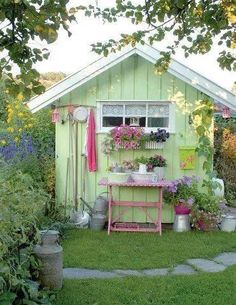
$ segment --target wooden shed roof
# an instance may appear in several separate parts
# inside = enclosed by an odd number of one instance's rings
[[[129,57],[136,54],[144,58],[154,64],[159,57],[160,59],[160,51],[146,44],[144,45],[138,45],[134,48],[128,47],[117,53],[113,53],[106,57],[101,58],[75,73],[69,76],[48,89],[45,93],[35,97],[28,102],[29,109],[34,113],[50,105],[61,97],[80,86]],[[198,73],[173,58],[167,72],[189,84],[214,99],[214,101],[228,107],[234,111],[236,111],[236,95]]]

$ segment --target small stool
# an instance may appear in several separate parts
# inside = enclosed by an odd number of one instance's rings
[[[190,231],[191,227],[190,229],[190,219],[188,214],[186,215],[177,215],[179,214],[175,215],[174,223],[173,226],[173,230],[177,232],[181,232]]]

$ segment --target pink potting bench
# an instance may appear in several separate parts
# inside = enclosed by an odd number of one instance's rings
[[[165,180],[154,183],[139,183],[133,182],[119,183],[109,182],[107,178],[103,178],[97,183],[101,186],[108,186],[109,199],[108,222],[108,235],[112,231],[118,231],[141,232],[159,232],[160,236],[162,233],[162,215],[163,193],[163,188],[171,183]],[[113,199],[113,187],[127,187],[131,188],[135,187],[156,188],[157,190],[157,202],[147,202],[125,201],[117,201]],[[121,217],[132,207],[136,207],[142,210],[146,215],[147,219],[149,219],[154,226],[143,226],[142,224],[136,223],[124,222],[120,221]],[[121,211],[115,219],[112,219],[112,209],[116,206],[126,207],[127,208]],[[156,208],[157,213],[155,220],[150,214],[147,208]]]

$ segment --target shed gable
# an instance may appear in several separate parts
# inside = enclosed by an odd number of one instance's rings
[[[159,51],[152,47],[147,45],[142,46],[138,46],[135,48],[126,48],[118,53],[109,55],[107,58],[102,58],[83,69],[65,79],[49,89],[43,94],[32,99],[28,104],[28,105],[32,112],[35,112],[53,103],[61,98],[66,94],[98,77],[98,76],[103,74],[108,70],[115,70],[124,64],[126,60],[135,55],[139,55],[142,60],[145,59],[153,65],[160,56]],[[219,102],[235,111],[236,111],[236,99],[233,93],[217,85],[213,82],[173,59],[168,70],[171,75],[180,79],[186,83],[211,97],[215,102]],[[146,70],[137,72],[141,64],[136,66],[134,61],[135,80],[134,85],[138,83],[140,78],[139,74],[146,73]],[[110,87],[110,95],[111,95],[114,87]],[[145,94],[145,90],[140,92],[140,96]],[[133,92],[137,94],[138,89]],[[113,78],[109,81],[114,82]],[[168,75],[166,72],[163,76]],[[160,91],[164,93],[164,90]]]

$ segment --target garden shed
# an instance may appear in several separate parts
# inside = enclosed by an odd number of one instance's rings
[[[236,111],[235,95],[177,61],[173,59],[167,72],[161,75],[155,73],[154,63],[160,56],[160,52],[149,45],[140,45],[133,48],[125,48],[120,52],[102,58],[61,81],[49,89],[43,94],[34,98],[28,103],[30,110],[34,113],[45,107],[53,106],[56,125],[56,192],[57,202],[63,204],[67,201],[68,206],[81,197],[91,204],[99,194],[106,191],[106,187],[98,184],[102,177],[108,177],[108,169],[111,164],[120,163],[125,160],[133,160],[138,157],[158,154],[167,159],[167,165],[165,175],[166,179],[173,179],[185,176],[197,175],[203,178],[204,174],[203,167],[204,157],[199,157],[195,151],[198,144],[198,138],[194,129],[191,114],[198,104],[199,100],[207,98],[214,102],[220,111],[227,113],[231,111]],[[128,125],[134,122],[141,127],[147,134],[160,128],[171,134],[163,146],[156,145],[139,149],[120,149],[107,155],[102,152],[102,143],[111,129],[122,124]],[[96,125],[94,132],[96,133],[96,169],[88,171],[85,158],[86,120],[86,110],[93,109]],[[113,194],[119,200],[148,201],[155,199],[155,190],[141,188],[129,189],[117,188]],[[125,217],[130,221],[147,222],[146,216],[134,207]],[[163,212],[163,222],[173,222],[173,210],[170,206],[164,205]],[[213,139],[213,132],[209,130],[211,134]]]

